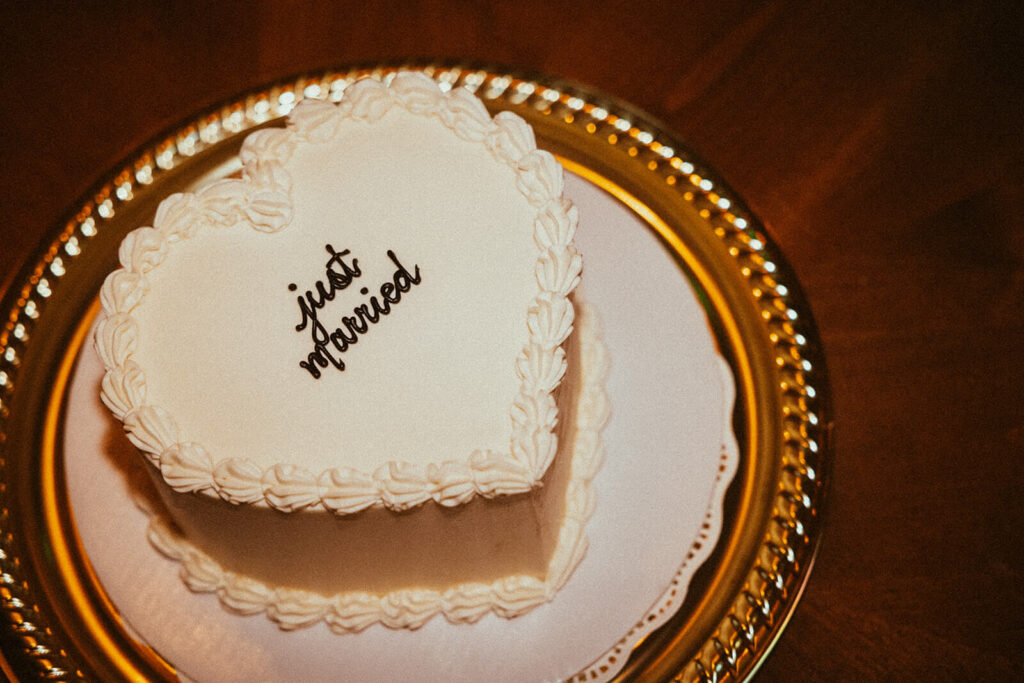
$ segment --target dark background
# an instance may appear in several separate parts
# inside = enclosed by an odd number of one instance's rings
[[[1024,478],[1024,73],[1024,3],[744,3],[606,2],[551,6],[539,0],[489,4],[437,1],[400,3],[103,3],[3,6],[0,13],[0,284],[4,285],[94,181],[151,137],[197,110],[267,82],[301,72],[385,58],[452,57],[494,62],[580,81],[636,104],[665,122],[718,170],[764,222],[802,282],[827,352],[835,412],[835,465],[823,546],[805,595],[788,629],[760,672],[760,680],[1004,680],[1024,678],[1024,567],[1021,537]]]

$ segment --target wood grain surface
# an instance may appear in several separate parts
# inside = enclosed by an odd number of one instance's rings
[[[1024,4],[1006,3],[605,2],[564,4],[530,0],[492,4],[435,0],[403,3],[26,3],[0,8],[0,208],[0,285],[8,284],[45,235],[101,175],[138,146],[191,112],[272,80],[307,71],[386,58],[452,57],[495,62],[583,82],[637,105],[662,120],[714,166],[765,223],[802,282],[826,348],[836,417],[834,477],[823,546],[805,594],[787,630],[759,673],[760,680],[1007,680],[1024,678],[1024,568],[1021,533],[1024,517],[1024,109]]]

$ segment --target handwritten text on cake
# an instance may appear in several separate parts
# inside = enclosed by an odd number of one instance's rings
[[[343,258],[350,255],[350,250],[338,251],[329,243],[324,247],[330,256],[325,265],[326,286],[323,281],[317,281],[314,288],[297,297],[301,320],[295,327],[296,332],[309,329],[314,348],[299,365],[317,380],[321,377],[320,369],[331,366],[343,372],[346,364],[337,356],[359,341],[359,335],[367,333],[371,324],[375,324],[391,312],[392,306],[402,301],[402,295],[421,282],[420,267],[415,265],[411,274],[401,263],[392,250],[385,252],[396,268],[391,280],[379,286],[380,298],[375,295],[352,309],[353,315],[341,317],[341,324],[331,331],[319,318],[319,313],[338,292],[347,288],[354,280],[362,275],[357,259],[353,256],[348,263]],[[370,293],[367,287],[362,287],[359,292],[364,296]],[[289,291],[297,291],[297,284],[288,284]]]

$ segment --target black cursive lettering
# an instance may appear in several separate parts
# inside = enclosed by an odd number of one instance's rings
[[[415,266],[415,276],[409,274],[409,273],[398,260],[393,251],[388,250],[387,255],[397,268],[393,277],[395,287],[402,293],[408,292],[413,286],[421,282],[419,266]]]
[[[355,335],[347,336],[342,328],[336,328],[330,335],[331,342],[341,353],[345,352],[350,344],[354,344],[358,341],[358,337]]]
[[[344,371],[345,367],[345,363],[340,359],[336,359],[328,350],[325,346],[316,345],[313,352],[309,353],[306,361],[300,361],[299,366],[309,371],[314,379],[319,379],[321,375],[319,368],[326,368],[329,364],[334,366],[338,371]]]
[[[301,331],[312,324],[311,333],[314,344],[323,346],[329,342],[329,334],[326,328],[318,319],[318,311],[324,307],[328,301],[333,300],[337,292],[348,287],[352,279],[361,275],[357,259],[353,258],[351,266],[341,258],[351,253],[347,249],[338,253],[332,245],[327,244],[324,249],[331,255],[325,265],[325,277],[330,287],[328,291],[322,281],[317,281],[313,290],[307,290],[303,296],[296,297],[301,315],[300,323],[295,327],[296,331]],[[288,288],[292,292],[298,288],[291,283]],[[334,268],[335,264],[341,268],[340,272]]]
[[[379,286],[379,296],[371,295],[368,300],[352,308],[352,316],[341,316],[341,325],[330,331],[319,318],[319,312],[355,279],[362,274],[357,259],[353,257],[350,264],[342,258],[350,254],[349,250],[338,251],[329,243],[325,247],[330,256],[325,265],[325,281],[317,281],[313,288],[297,298],[301,319],[295,330],[302,331],[309,328],[314,348],[299,365],[315,379],[321,379],[321,369],[332,366],[339,371],[345,371],[345,363],[331,352],[344,353],[376,324],[393,311],[393,306],[402,300],[402,296],[422,281],[419,265],[414,264],[411,272],[404,267],[392,250],[387,250],[386,254],[396,268],[390,280]],[[358,292],[365,296],[370,292],[369,288],[361,287]],[[297,291],[297,284],[288,284],[289,291]]]

